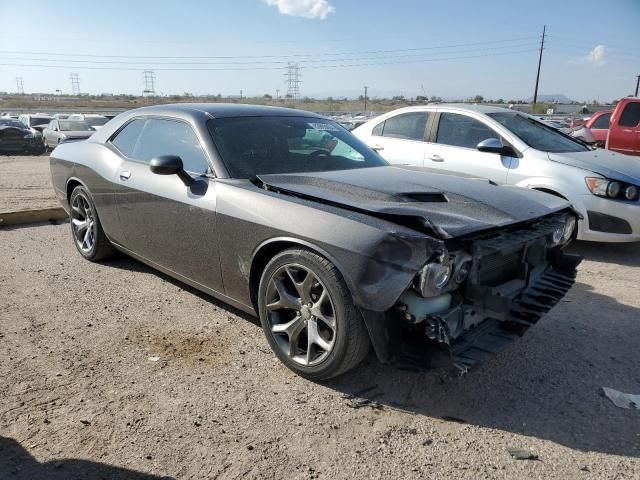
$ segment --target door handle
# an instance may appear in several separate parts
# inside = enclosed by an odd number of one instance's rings
[[[123,171],[119,174],[120,180],[125,181],[129,179],[131,175],[132,174],[128,171]]]
[[[383,145],[375,144],[377,145],[373,145],[371,148],[376,151],[380,151],[384,150],[384,146]]]
[[[427,158],[435,162],[444,162],[444,158],[436,154],[432,155]]]

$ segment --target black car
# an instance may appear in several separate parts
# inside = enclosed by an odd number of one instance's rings
[[[337,123],[312,113],[280,108],[217,104],[183,104],[147,107],[123,113],[84,142],[61,144],[50,156],[52,179],[58,197],[69,214],[73,240],[82,257],[94,261],[104,259],[116,249],[245,311],[258,315],[270,346],[286,366],[311,379],[327,379],[351,369],[365,357],[372,344],[380,361],[396,365],[430,366],[452,364],[464,371],[503,347],[538,321],[571,287],[580,258],[562,253],[575,228],[575,213],[563,199],[532,190],[500,186],[485,180],[424,173],[393,167]]]
[[[0,118],[0,153],[40,153],[42,150],[42,144],[40,139],[27,127],[21,122],[17,120],[9,118]]]

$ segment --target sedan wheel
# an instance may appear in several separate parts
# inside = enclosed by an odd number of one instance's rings
[[[71,230],[75,246],[83,257],[92,261],[96,261],[105,258],[113,253],[113,248],[106,236],[103,230],[92,199],[85,187],[81,186],[77,186],[73,191],[70,200],[70,220]]]
[[[326,288],[312,271],[300,265],[286,265],[279,268],[270,280],[267,290],[268,302],[266,306],[272,333],[281,351],[295,362],[306,366],[319,364],[329,355],[335,343],[336,323],[333,304]]]
[[[341,275],[332,263],[308,249],[290,249],[276,255],[266,266],[261,279],[258,299],[261,323],[269,344],[280,360],[290,369],[301,375],[314,380],[323,380],[339,375],[356,366],[366,355],[370,347],[369,338],[359,311],[353,304],[350,293]]]

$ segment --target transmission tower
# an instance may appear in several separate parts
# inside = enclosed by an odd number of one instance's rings
[[[72,94],[75,96],[79,96],[81,95],[79,83],[79,76],[77,73],[73,73],[69,75],[71,76],[70,77],[72,89]]]
[[[24,93],[23,78],[21,77],[16,77],[16,81],[17,91],[18,94],[23,95]]]
[[[301,83],[301,77],[299,64],[295,63],[289,62],[287,66],[287,70],[285,74],[285,79],[287,86],[287,92],[286,96],[292,103],[296,102],[299,96],[299,87]]]
[[[155,88],[155,75],[154,71],[148,70],[143,70],[143,79],[144,87],[143,94],[152,95],[156,95]]]

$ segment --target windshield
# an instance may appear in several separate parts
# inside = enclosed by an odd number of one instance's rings
[[[101,126],[107,123],[109,119],[105,117],[85,117],[85,121],[91,125],[92,126]]]
[[[319,118],[265,116],[267,117],[240,117],[216,119],[208,121],[208,128],[223,160],[233,178],[250,178],[262,174],[278,174],[340,170],[383,166],[388,164],[378,154],[371,150],[357,138],[333,121]]]
[[[51,121],[51,118],[43,117],[31,117],[30,122],[31,127],[35,126],[47,124]]]
[[[556,153],[578,152],[589,151],[587,147],[539,121],[516,112],[499,112],[487,114],[517,136],[529,146],[542,151]]]
[[[94,130],[90,124],[84,121],[64,120],[59,120],[60,131],[92,131]]]
[[[25,125],[17,120],[6,118],[0,118],[0,126],[7,127],[11,127],[18,128],[22,130],[26,129]]]

